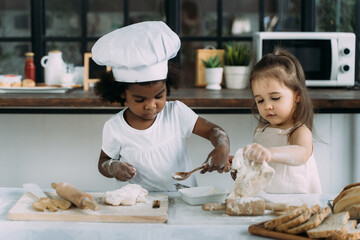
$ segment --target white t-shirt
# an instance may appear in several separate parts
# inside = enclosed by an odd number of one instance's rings
[[[268,193],[314,193],[321,193],[321,186],[314,154],[313,153],[305,164],[298,166],[293,166],[277,163],[269,162],[269,165],[275,169],[275,173],[271,181],[264,191]],[[254,138],[254,142],[260,144],[266,148],[284,146],[290,145],[288,139],[288,134],[292,128],[284,130],[270,127],[263,128],[258,128],[255,133]]]
[[[164,109],[158,114],[153,124],[148,129],[142,130],[135,129],[128,125],[123,116],[125,109],[110,118],[104,125],[102,141],[102,150],[111,158],[132,164],[136,170],[136,176],[128,183],[138,184],[149,191],[176,191],[174,184],[179,182],[171,178],[172,173],[180,171],[188,171],[192,170],[192,163],[186,149],[186,138],[191,135],[196,122],[199,116],[183,103],[178,101],[172,102],[166,102]],[[179,183],[193,187],[197,185],[194,175]]]

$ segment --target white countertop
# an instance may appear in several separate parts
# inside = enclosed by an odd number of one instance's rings
[[[154,239],[158,240],[165,239],[184,239],[188,240],[197,239],[204,239],[208,240],[215,239],[269,239],[252,235],[248,231],[249,225],[268,220],[274,216],[267,214],[260,216],[253,217],[249,216],[231,216],[225,215],[223,211],[211,212],[202,211],[201,206],[191,206],[182,201],[179,197],[178,193],[168,193],[169,197],[169,213],[167,223],[154,224],[150,223],[105,223],[83,222],[62,222],[40,221],[14,221],[8,220],[8,212],[15,204],[23,194],[25,190],[21,188],[0,188],[0,239],[13,239],[11,240],[24,239],[62,239],[108,239]],[[328,199],[333,199],[334,196],[312,195],[301,194],[287,195],[270,195],[264,194],[263,197],[269,201],[284,202],[294,205],[305,203],[312,205],[320,202],[322,207],[326,205]]]

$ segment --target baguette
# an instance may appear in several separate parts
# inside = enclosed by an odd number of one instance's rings
[[[318,226],[307,231],[306,230],[307,234],[310,238],[330,238],[336,236],[341,236],[347,232],[347,224],[349,217],[350,217],[348,212],[340,212],[342,213],[338,213],[328,216],[330,217],[325,218],[323,222]]]
[[[276,228],[278,226],[291,220],[295,218],[301,214],[308,208],[306,204],[303,205],[280,216],[271,220],[267,221],[264,225],[266,229],[272,230]]]
[[[314,228],[320,225],[325,218],[329,215],[331,211],[329,207],[325,207],[325,208],[320,211],[321,212],[316,213],[306,222],[294,228],[289,229],[287,232],[293,234],[298,234]]]

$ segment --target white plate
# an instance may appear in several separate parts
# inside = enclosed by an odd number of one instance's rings
[[[229,192],[225,189],[217,186],[200,186],[202,187],[198,187],[179,189],[178,191],[182,200],[191,205],[200,205],[206,203],[223,203],[225,202],[225,198],[228,193]]]
[[[65,93],[72,88],[65,87],[0,87],[0,93]]]

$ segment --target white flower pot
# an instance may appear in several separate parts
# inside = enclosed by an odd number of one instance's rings
[[[220,83],[221,85],[223,73],[223,68],[221,67],[217,67],[219,68],[206,68],[205,70],[206,82],[207,84],[206,89],[213,90],[220,90],[221,88]]]
[[[225,78],[226,87],[230,89],[243,89],[248,87],[249,85],[249,66],[224,66]]]

